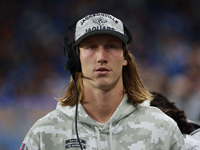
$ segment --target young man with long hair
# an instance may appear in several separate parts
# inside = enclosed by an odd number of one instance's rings
[[[75,37],[74,42],[75,46],[67,52],[72,51],[78,61],[72,62],[70,57],[68,67],[73,73],[73,79],[71,80],[65,93],[61,98],[58,98],[58,104],[57,108],[36,122],[25,137],[23,144],[24,149],[50,150],[57,149],[62,150],[66,149],[73,150],[79,149],[96,150],[161,150],[183,150],[184,142],[183,137],[177,125],[173,120],[158,109],[154,107],[139,105],[147,100],[152,100],[152,96],[143,84],[139,76],[135,62],[132,55],[128,50],[128,45],[131,41],[132,37],[126,26],[117,18],[111,15],[103,13],[96,13],[87,16],[81,19],[76,23],[75,30]],[[74,68],[80,61],[78,69]],[[76,104],[77,99],[79,105]]]

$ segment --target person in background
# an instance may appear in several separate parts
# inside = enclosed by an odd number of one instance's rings
[[[176,107],[175,103],[168,100],[167,97],[166,97],[160,93],[156,92],[151,92],[151,93],[154,97],[152,101],[150,103],[151,106],[153,106],[157,107],[166,114],[175,120],[181,131],[184,136],[186,150],[200,150],[200,129],[198,124],[192,123],[188,121],[184,111]]]
[[[73,53],[76,58],[74,63],[70,57],[67,68],[72,72],[73,79],[70,82],[66,91],[62,97],[57,99],[58,104],[56,109],[37,121],[29,131],[24,139],[21,150],[54,150],[56,149],[63,150],[67,149],[72,150],[82,149],[93,150],[158,150],[162,149],[167,150],[184,150],[184,138],[175,121],[155,107],[139,105],[145,101],[154,99],[153,97],[143,84],[138,73],[135,61],[127,46],[132,42],[132,36],[129,30],[121,20],[109,14],[101,13],[95,13],[82,18],[76,23],[74,32],[75,38],[69,45],[73,45],[73,49],[67,49]],[[77,99],[79,103],[77,104]]]

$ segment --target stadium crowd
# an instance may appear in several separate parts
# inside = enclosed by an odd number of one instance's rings
[[[185,111],[187,118],[200,123],[200,37],[200,30],[199,26],[200,22],[200,1],[196,0],[171,0],[167,1],[151,0],[138,0],[134,1],[130,0],[103,0],[99,1],[81,0],[57,0],[50,1],[46,0],[42,1],[38,0],[32,1],[8,1],[2,0],[0,3],[0,22],[0,98],[0,133],[0,149],[8,150],[19,148],[20,143],[28,129],[37,119],[56,106],[56,101],[53,97],[57,97],[59,92],[66,86],[70,78],[69,73],[64,70],[65,59],[63,53],[63,37],[68,25],[81,17],[94,12],[103,12],[112,14],[124,21],[131,30],[134,38],[134,43],[129,48],[136,58],[137,65],[139,66],[143,81],[150,91],[157,91],[167,96],[170,100],[174,101],[177,106]]]

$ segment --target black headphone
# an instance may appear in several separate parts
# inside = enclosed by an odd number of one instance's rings
[[[72,25],[68,27],[67,31],[64,37],[64,53],[66,60],[65,69],[66,71],[70,71],[71,74],[75,74],[75,72],[80,72],[82,71],[81,66],[80,60],[78,56],[77,57],[76,48],[77,48],[75,44],[74,38],[76,23],[79,21],[76,21],[76,22],[72,24]],[[131,44],[133,40],[132,35],[130,31],[126,25],[124,24],[123,24],[125,36],[127,39],[127,43],[125,44]],[[70,32],[73,31],[73,40],[70,40]]]

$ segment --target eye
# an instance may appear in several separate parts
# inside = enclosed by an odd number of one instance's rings
[[[92,46],[88,46],[87,49],[93,50],[95,47],[91,45]]]
[[[86,47],[87,50],[92,50],[96,49],[97,45],[93,44],[87,44]]]
[[[109,45],[108,48],[111,49],[115,49],[117,47],[114,45]]]

